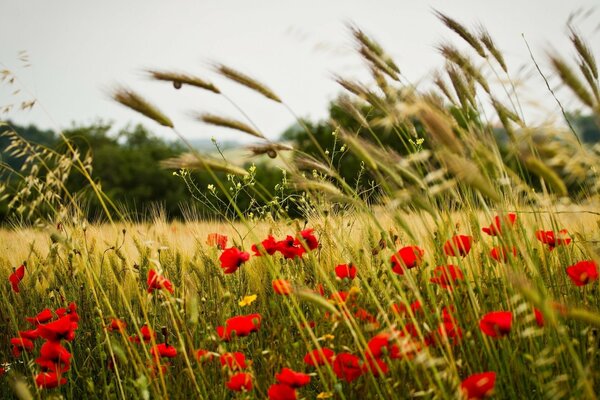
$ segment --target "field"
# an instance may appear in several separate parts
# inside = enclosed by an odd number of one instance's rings
[[[344,93],[331,104],[331,120],[314,124],[297,117],[289,105],[266,85],[228,66],[212,65],[219,77],[242,86],[297,118],[290,141],[268,140],[246,113],[214,84],[194,75],[160,70],[145,71],[153,81],[222,96],[243,114],[245,121],[204,113],[193,117],[210,126],[235,130],[256,140],[244,150],[262,161],[244,164],[236,153],[222,152],[215,139],[216,153],[204,155],[192,146],[161,163],[185,186],[198,209],[188,205],[182,221],[167,219],[159,210],[145,220],[111,199],[94,176],[93,151],[83,152],[75,138],[63,136],[57,148],[29,142],[5,122],[1,134],[9,143],[3,152],[22,161],[17,170],[3,163],[11,178],[0,185],[0,196],[10,213],[0,231],[0,319],[0,398],[97,398],[266,399],[481,399],[489,397],[517,399],[594,399],[600,391],[600,298],[597,293],[600,256],[600,144],[584,143],[572,120],[597,122],[600,111],[599,73],[593,55],[582,37],[569,26],[575,61],[548,53],[553,83],[565,88],[584,108],[586,115],[567,113],[532,54],[530,58],[560,109],[547,124],[528,126],[519,95],[520,83],[509,70],[501,52],[483,27],[471,29],[438,12],[437,16],[467,50],[446,43],[437,47],[446,63],[428,85],[412,85],[380,45],[357,27],[349,25],[357,50],[372,75],[369,84],[335,76]],[[110,93],[115,101],[169,129],[189,145],[170,117],[136,92],[120,85]],[[276,165],[279,181],[273,185],[260,174]],[[75,174],[83,186],[75,192],[69,188]]]

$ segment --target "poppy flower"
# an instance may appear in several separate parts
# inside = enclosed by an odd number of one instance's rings
[[[280,373],[275,374],[275,378],[279,383],[287,385],[293,388],[297,388],[302,387],[310,383],[311,377],[307,374],[295,371],[289,368],[283,368]]]
[[[310,251],[317,249],[319,245],[317,238],[313,235],[314,229],[310,228],[301,231],[300,234],[301,240],[298,238],[295,239],[295,244],[302,247],[306,246]]]
[[[429,282],[440,285],[443,289],[452,289],[452,286],[459,280],[463,280],[464,276],[461,270],[458,266],[452,265],[448,265],[444,266],[438,266],[434,269],[433,274],[434,275]]]
[[[286,259],[293,259],[298,257],[302,257],[305,252],[305,250],[302,246],[298,244],[297,240],[289,234],[286,238],[276,243],[276,250],[280,252],[284,257]]]
[[[364,322],[375,324],[379,323],[378,322],[375,316],[363,308],[360,308],[354,312],[354,316],[358,319]]]
[[[567,245],[572,241],[566,229],[563,229],[557,232],[556,235],[554,231],[548,231],[540,230],[536,231],[536,238],[544,244],[548,245],[549,250],[552,251],[556,247],[562,245]]]
[[[251,391],[253,386],[252,385],[252,376],[247,373],[237,373],[232,376],[226,384],[227,388],[233,391]]]
[[[19,293],[20,291],[19,284],[22,280],[24,278],[25,270],[25,265],[20,265],[9,277],[9,282],[11,283],[12,289],[14,292]]]
[[[253,332],[257,332],[260,327],[261,321],[261,315],[256,313],[247,315],[233,317],[227,320],[225,326],[217,326],[217,332],[220,338],[225,341],[230,341],[232,333],[239,337],[244,337],[249,335]]]
[[[509,227],[507,228],[513,227],[517,219],[517,215],[513,213],[509,213],[502,218],[497,215],[492,223],[489,227],[483,227],[482,230],[485,233],[491,236],[497,236],[502,234],[502,227]]]
[[[293,289],[289,281],[284,279],[278,279],[272,281],[272,286],[276,294],[283,295],[288,295],[292,293]]]
[[[457,235],[446,241],[443,247],[445,254],[449,256],[460,256],[464,257],[470,252],[473,241],[473,237],[466,235]]]
[[[496,372],[485,372],[471,375],[461,382],[461,390],[467,399],[482,399],[491,395],[495,385],[496,376]]]
[[[534,313],[536,321],[536,323],[538,326],[539,327],[543,327],[544,325],[544,319],[543,315],[540,310],[539,310],[536,308],[534,308]]]
[[[401,358],[400,350],[398,345],[396,342],[394,335],[398,336],[398,332],[391,333],[383,332],[378,334],[371,338],[367,344],[367,349],[366,354],[367,358],[371,357],[375,358],[379,358],[386,354],[392,359]]]
[[[320,348],[307,353],[303,359],[304,363],[314,367],[321,366],[326,364],[330,364],[335,356],[334,351],[328,348]]]
[[[128,339],[132,342],[139,343],[142,341],[146,343],[149,343],[156,334],[153,330],[146,325],[143,325],[140,329],[140,333],[141,335],[132,336]]]
[[[33,342],[29,339],[21,337],[16,338],[11,338],[10,342],[13,347],[12,350],[13,356],[18,359],[21,355],[22,351],[26,351],[29,352],[33,351],[34,346]]]
[[[39,338],[39,333],[37,329],[32,329],[34,330],[20,331],[19,332],[19,337],[26,338],[26,339],[35,340]]]
[[[597,263],[591,260],[586,261],[581,261],[577,263],[566,268],[566,272],[569,277],[576,286],[583,286],[594,281],[598,280],[598,268]]]
[[[203,349],[197,349],[194,354],[196,359],[201,363],[212,361],[213,357],[214,357],[213,353],[207,350]]]
[[[40,324],[37,329],[40,337],[50,341],[58,341],[63,340],[72,341],[76,335],[74,331],[78,328],[78,323],[71,320],[70,316],[67,315],[54,321],[44,324]]]
[[[359,361],[359,357],[350,353],[341,353],[335,356],[333,364],[333,371],[337,377],[348,382],[352,382],[353,381],[362,375],[363,371],[360,365]]]
[[[77,322],[79,321],[79,317],[76,311],[77,307],[75,303],[71,302],[68,307],[62,307],[55,310],[55,314],[60,318],[66,316],[64,315],[68,315],[72,322]]]
[[[445,306],[442,313],[442,323],[438,326],[437,333],[438,337],[444,340],[448,340],[452,344],[456,344],[462,339],[463,333],[461,329],[458,325],[457,320],[450,313]]]
[[[207,237],[207,242],[206,240],[207,245],[216,247],[220,250],[221,250],[225,249],[227,244],[228,238],[226,235],[224,235],[217,233],[210,233]]]
[[[107,330],[111,332],[114,331],[124,332],[127,325],[125,322],[117,318],[113,318],[112,317],[111,322],[107,328]]]
[[[366,362],[364,362],[361,368],[363,373],[370,373],[376,377],[385,376],[389,372],[389,368],[387,364],[382,360],[378,358],[367,357],[366,358]]]
[[[512,323],[512,312],[508,311],[495,311],[484,315],[479,324],[481,331],[488,336],[496,338],[504,336],[509,334],[511,329]]]
[[[61,373],[70,370],[70,363],[71,355],[66,348],[61,345],[59,341],[45,341],[40,350],[40,357],[35,360],[35,361],[44,371]]]
[[[399,314],[403,314],[408,313],[408,311],[409,307],[408,307],[404,304],[393,304],[391,307],[391,311],[394,313]],[[420,302],[417,300],[410,304],[410,309],[415,316],[418,312],[423,312],[422,306]]]
[[[50,309],[46,308],[39,313],[34,317],[26,317],[25,319],[30,323],[34,325],[37,325],[45,323],[49,321],[54,317],[52,312]]]
[[[166,343],[161,343],[152,347],[150,351],[151,355],[154,359],[164,357],[169,358],[173,358],[177,356],[177,349],[173,346]]]
[[[284,384],[274,384],[269,387],[267,394],[269,400],[297,400],[296,390],[289,386]]]
[[[255,256],[261,256],[264,254],[273,255],[277,250],[277,242],[272,235],[268,235],[267,239],[263,240],[260,244],[256,244],[252,245],[251,250],[254,252]]]
[[[246,358],[244,354],[239,352],[232,353],[225,353],[220,356],[220,362],[223,367],[227,367],[231,370],[243,369],[247,368]]]
[[[171,293],[173,293],[173,289],[172,284],[169,280],[160,275],[153,269],[149,270],[147,279],[148,293],[152,293],[155,289],[159,290],[164,288]]]
[[[346,278],[351,280],[355,278],[357,273],[357,268],[352,264],[341,264],[335,267],[335,273],[338,278],[342,279]]]
[[[390,259],[391,264],[393,272],[400,275],[404,275],[404,269],[410,269],[415,267],[421,263],[424,254],[424,250],[416,246],[407,246],[398,250]]]
[[[241,251],[235,247],[231,247],[226,249],[225,249],[219,258],[224,274],[230,274],[236,272],[239,267],[245,262],[249,260],[250,256],[247,252]]]
[[[36,375],[35,382],[38,387],[48,389],[55,388],[62,385],[66,384],[66,379],[59,374],[55,372],[42,372]]]
[[[501,263],[505,263],[509,261],[510,257],[517,257],[517,250],[515,246],[511,248],[505,247],[493,247],[490,252],[490,257],[496,261]]]

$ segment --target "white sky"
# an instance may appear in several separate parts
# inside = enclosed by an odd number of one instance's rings
[[[275,0],[234,1],[230,0],[112,0],[94,1],[72,0],[0,0],[0,69],[7,68],[18,74],[19,82],[29,93],[11,94],[17,86],[0,85],[0,106],[36,97],[39,103],[32,111],[11,113],[0,117],[53,129],[91,122],[99,118],[115,121],[117,126],[139,121],[161,136],[174,137],[169,131],[110,100],[106,91],[116,83],[124,83],[148,98],[172,118],[180,131],[190,138],[217,137],[222,140],[239,140],[236,132],[210,127],[194,121],[189,114],[193,111],[206,111],[242,119],[238,112],[221,97],[190,88],[175,91],[169,85],[146,80],[140,70],[149,67],[185,71],[212,81],[241,106],[267,135],[274,138],[293,122],[293,118],[280,106],[218,76],[208,67],[211,61],[223,62],[263,81],[288,103],[297,114],[314,118],[325,118],[327,104],[341,89],[330,79],[333,73],[349,77],[366,77],[364,66],[355,52],[345,23],[352,21],[381,43],[396,60],[404,75],[414,82],[426,79],[431,71],[443,63],[434,46],[440,42],[450,40],[463,47],[463,43],[437,20],[432,11],[436,8],[470,27],[483,23],[504,53],[512,70],[531,63],[521,35],[525,34],[545,72],[549,73],[544,52],[554,47],[564,54],[572,54],[566,34],[565,23],[570,13],[580,8],[589,9],[597,5],[599,0],[370,0],[305,0],[301,1]],[[599,9],[586,19],[580,19],[578,26],[596,54],[600,54]],[[17,53],[24,50],[29,54],[31,67],[23,68]],[[534,74],[531,81],[543,89],[542,80]]]

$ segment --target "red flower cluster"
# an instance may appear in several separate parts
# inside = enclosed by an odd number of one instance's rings
[[[206,243],[210,246],[216,247],[220,250],[224,250],[226,247],[228,240],[228,236],[217,233],[210,233],[212,234],[208,234]]]
[[[283,368],[280,372],[275,375],[275,378],[278,383],[270,385],[267,393],[269,400],[295,400],[297,397],[296,389],[308,385],[311,379],[309,375],[299,372],[297,372],[289,368]]]
[[[227,342],[231,340],[232,334],[238,337],[244,337],[249,335],[253,332],[257,332],[260,327],[261,321],[261,315],[256,313],[243,316],[239,316],[233,317],[227,320],[225,326],[219,326],[216,328],[219,336],[222,340]]]
[[[295,237],[288,235],[285,239],[278,241],[271,235],[270,235],[260,243],[252,246],[252,250],[256,256],[272,255],[279,251],[285,259],[293,259],[302,257],[304,253],[317,249],[319,245],[318,239],[314,235],[314,229],[305,229],[298,233]]]
[[[430,280],[431,283],[437,284],[441,286],[442,288],[451,290],[456,282],[456,281],[464,279],[464,275],[459,267],[454,265],[447,265],[445,266],[439,266],[435,268],[433,272],[433,276]]]
[[[41,372],[36,375],[35,381],[37,386],[43,388],[53,388],[65,384],[67,380],[62,375],[70,369],[71,354],[61,345],[61,340],[72,341],[75,337],[75,331],[78,327],[79,316],[76,311],[76,303],[70,303],[68,307],[58,309],[53,312],[49,309],[45,309],[35,316],[26,318],[29,323],[35,326],[33,330],[19,331],[19,337],[10,340],[13,347],[13,355],[20,358],[22,351],[32,352],[34,348],[33,340],[46,339],[40,348],[39,357],[35,359],[35,363],[41,368]]]
[[[598,267],[595,261],[589,260],[585,261],[581,261],[577,263],[566,268],[566,272],[569,277],[576,286],[583,286],[588,284],[598,279]]]

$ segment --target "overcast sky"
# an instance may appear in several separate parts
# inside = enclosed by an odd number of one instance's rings
[[[0,118],[55,129],[91,122],[99,118],[124,126],[129,122],[142,122],[159,135],[173,137],[169,131],[110,100],[106,92],[117,83],[126,84],[151,100],[168,114],[182,133],[191,138],[216,136],[223,140],[238,140],[238,133],[199,124],[190,117],[191,111],[205,111],[241,118],[240,114],[221,97],[189,88],[176,91],[167,85],[145,79],[142,69],[159,68],[190,72],[212,81],[239,104],[268,136],[275,137],[294,121],[286,110],[237,85],[223,80],[210,69],[210,62],[217,61],[230,65],[263,81],[288,103],[297,114],[313,118],[325,118],[327,104],[341,90],[331,79],[332,74],[358,78],[366,76],[364,67],[355,51],[345,23],[353,22],[379,41],[396,60],[404,75],[414,82],[426,80],[431,72],[443,63],[435,48],[437,43],[450,40],[462,46],[461,41],[435,18],[433,9],[439,10],[471,27],[483,23],[507,57],[510,68],[515,71],[524,64],[531,64],[521,33],[525,35],[546,72],[545,51],[555,48],[564,54],[572,54],[564,27],[569,14],[580,8],[588,10],[598,4],[598,0],[369,0],[288,1],[284,0],[113,0],[93,1],[71,0],[0,0],[0,66],[16,73],[20,81],[13,86],[0,85],[0,106],[36,98],[38,102],[32,111],[3,114]],[[578,26],[596,53],[600,55],[600,9],[585,18],[580,15]],[[19,51],[27,51],[30,67],[25,67],[19,57]],[[533,82],[544,87],[539,77],[533,76]],[[13,96],[17,87],[24,90]]]

